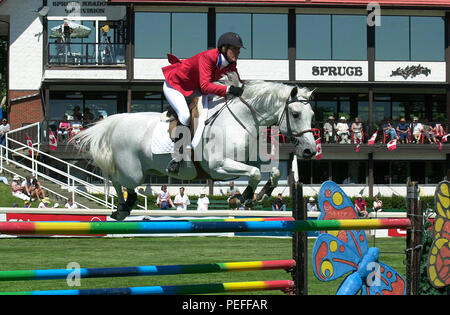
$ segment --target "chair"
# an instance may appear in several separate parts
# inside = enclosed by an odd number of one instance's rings
[[[321,133],[320,129],[316,128],[312,128],[313,135],[315,138],[316,139],[320,139],[321,137]]]

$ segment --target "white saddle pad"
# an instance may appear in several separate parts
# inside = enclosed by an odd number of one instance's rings
[[[163,121],[159,121],[154,129],[152,137],[151,149],[153,154],[168,154],[173,153],[174,149],[174,144],[170,137],[169,132],[169,122]]]

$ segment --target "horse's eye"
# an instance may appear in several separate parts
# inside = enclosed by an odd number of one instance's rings
[[[292,114],[294,119],[295,119],[299,118],[299,114],[298,113],[294,113]]]

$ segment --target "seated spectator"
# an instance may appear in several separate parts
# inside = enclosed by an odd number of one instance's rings
[[[209,199],[206,195],[206,191],[204,190],[201,191],[200,196],[197,201],[197,210],[200,211],[207,211],[210,203]]]
[[[229,187],[227,189],[227,193],[226,191],[227,197],[227,203],[230,204],[230,200],[236,193],[238,191],[236,187],[235,189],[234,182],[232,181],[229,182]]]
[[[335,143],[337,139],[336,134],[336,124],[333,116],[329,116],[328,119],[327,123],[326,121],[323,127],[325,136],[325,139],[326,143]]]
[[[421,138],[423,130],[423,125],[419,122],[417,117],[414,117],[413,120],[411,127],[413,134],[414,138],[413,142],[417,144],[417,143],[421,143]]]
[[[60,138],[62,142],[68,138],[71,127],[71,125],[68,120],[67,115],[64,115],[63,120],[59,123],[58,130],[59,140]]]
[[[383,211],[383,203],[379,198],[377,194],[375,197],[375,201],[373,203],[373,209],[375,212],[382,211]]]
[[[74,120],[71,124],[71,131],[70,135],[73,136],[79,133],[83,127],[82,122],[78,120]]]
[[[0,127],[0,144],[4,146],[6,146],[6,133],[10,131],[10,125],[5,117],[4,119],[3,117]]]
[[[171,207],[175,207],[171,199],[170,194],[167,190],[167,185],[162,185],[161,187],[161,191],[158,195],[157,200],[157,204],[162,210],[169,209],[169,204]]]
[[[8,179],[6,177],[2,176],[0,176],[0,181],[4,183],[5,185],[9,185]]]
[[[29,196],[30,199],[32,199],[32,195],[34,190],[34,185],[33,187],[32,181],[30,176],[26,176],[25,180],[21,183],[21,185],[23,188],[25,194]]]
[[[45,199],[44,197],[38,206],[38,208],[51,208],[50,205],[51,202],[49,198],[47,197],[45,197]]]
[[[185,211],[187,210],[187,206],[190,205],[190,201],[187,195],[183,192],[185,192],[184,186],[179,189],[179,194],[176,195],[173,202],[176,207],[176,210],[179,211]]]
[[[355,208],[360,218],[368,218],[367,205],[365,201],[362,197],[363,196],[359,194],[357,197],[357,199],[355,201]]]
[[[277,198],[275,198],[273,203],[272,206],[272,210],[275,211],[286,211],[286,206],[285,202],[282,197],[282,195],[280,192],[277,196]]]
[[[359,117],[355,117],[355,121],[353,122],[351,126],[351,130],[353,135],[353,144],[362,143],[363,130],[363,126],[359,119]],[[359,138],[359,142],[358,140]]]
[[[31,201],[30,200],[26,200],[24,203],[24,208],[31,208]]]
[[[13,182],[12,180],[11,187],[12,195],[23,200],[28,200],[31,198],[23,192],[23,188],[20,184],[20,177],[16,175],[16,176],[13,177]]]
[[[313,211],[318,211],[317,205],[315,203],[315,199],[312,197],[310,197],[307,204],[307,210],[308,212]]]
[[[38,201],[42,200],[39,198],[45,198],[45,193],[40,183],[37,179],[33,179],[32,184],[34,188],[32,195],[32,197],[35,196]]]
[[[340,116],[340,121],[336,126],[337,131],[337,135],[340,139],[340,144],[350,144],[350,136],[349,127],[344,116],[342,116],[341,118]]]
[[[397,139],[397,133],[391,122],[391,120],[387,120],[387,121],[383,126],[383,131],[385,135],[389,136],[389,139],[392,140]]]
[[[231,209],[236,210],[241,209],[245,209],[243,204],[244,204],[245,201],[241,194],[239,190],[236,190],[233,196],[231,196],[228,200],[229,205]]]
[[[405,118],[401,118],[400,121],[400,122],[397,126],[396,131],[397,129],[397,134],[399,138],[399,142],[402,143],[408,143],[409,141],[409,135],[410,129],[409,124],[406,123]]]
[[[65,208],[72,209],[76,209],[78,208],[77,204],[74,203],[72,198],[70,197],[69,197],[67,202],[64,207]]]
[[[435,137],[439,140],[445,135],[443,127],[440,123],[436,123],[435,128],[434,126],[434,131]]]
[[[425,122],[423,126],[423,131],[424,137],[430,144],[433,143],[437,143],[437,141],[434,133],[434,129],[431,125],[426,122]]]

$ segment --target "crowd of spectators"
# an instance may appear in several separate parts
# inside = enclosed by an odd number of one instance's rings
[[[426,119],[419,121],[418,117],[413,117],[411,122],[407,122],[403,116],[397,123],[388,118],[378,129],[377,142],[386,143],[391,140],[397,139],[398,143],[430,144],[439,142],[446,133],[445,129],[441,123],[431,123]],[[371,129],[360,121],[359,117],[355,117],[354,121],[348,121],[345,116],[341,116],[336,123],[335,116],[329,116],[321,129],[321,137],[325,143],[350,144],[358,144],[366,142],[372,135],[376,131]],[[368,134],[370,129],[371,134]]]
[[[69,115],[68,114],[64,115],[62,120],[55,126],[53,127],[57,129],[58,141],[67,141],[71,137],[77,134],[82,130],[99,121],[103,120],[103,115],[99,115],[96,119],[93,114],[88,107],[85,108],[84,115],[81,112],[79,106],[75,106],[72,114],[70,117],[73,118],[69,120]]]

